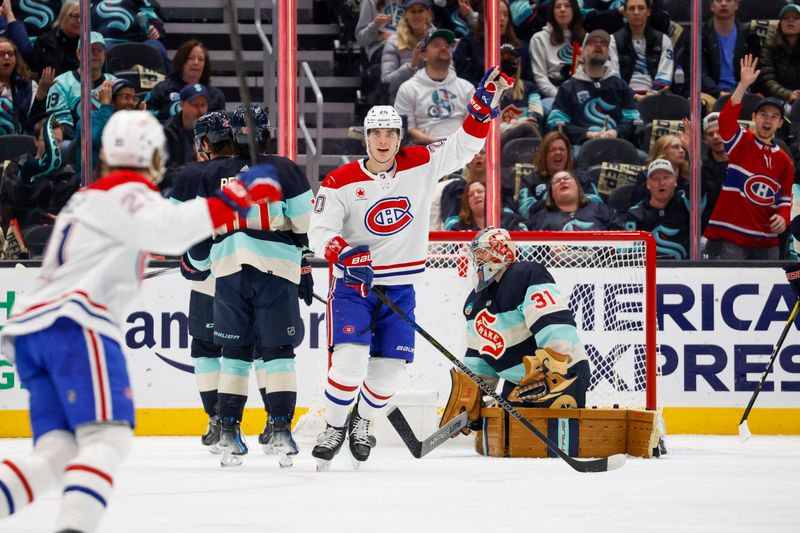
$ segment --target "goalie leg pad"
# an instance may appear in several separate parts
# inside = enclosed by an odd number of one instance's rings
[[[440,422],[440,427],[445,425],[462,411],[467,411],[469,418],[472,423],[478,423],[481,417],[480,413],[481,405],[481,390],[476,383],[465,374],[452,367],[450,371],[451,383],[451,391]],[[469,428],[462,429],[463,434],[469,434]]]

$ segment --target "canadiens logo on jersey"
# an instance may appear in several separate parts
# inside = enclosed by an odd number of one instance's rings
[[[777,197],[780,191],[778,184],[772,179],[763,175],[754,175],[745,180],[744,190],[746,197],[752,202],[761,206],[767,206],[774,205]]]
[[[413,216],[410,211],[411,203],[407,197],[392,197],[382,199],[369,208],[365,216],[364,222],[367,229],[372,233],[379,236],[386,236],[395,234],[401,231],[412,222]]]
[[[498,318],[485,309],[483,309],[476,315],[474,324],[476,332],[487,344],[481,346],[479,351],[490,355],[496,359],[500,358],[505,350],[506,343],[504,338],[501,333],[492,327]]]

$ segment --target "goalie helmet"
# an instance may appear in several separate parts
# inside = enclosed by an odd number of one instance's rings
[[[152,114],[146,111],[134,110],[121,110],[112,114],[102,133],[102,158],[106,165],[116,168],[147,169],[156,184],[160,182],[164,174],[164,165],[167,158],[166,139],[162,126]]]
[[[233,129],[231,117],[226,111],[215,111],[202,115],[198,120],[194,132],[195,148],[198,153],[205,152],[202,147],[202,140],[207,139],[212,145],[227,140],[233,140]]]
[[[487,227],[476,235],[469,247],[469,257],[474,269],[473,276],[473,283],[477,293],[491,284],[495,277],[509,265],[515,262],[517,249],[516,243],[512,241],[508,232],[504,229],[491,227]]]
[[[369,137],[370,130],[382,128],[395,129],[398,131],[398,142],[392,157],[399,151],[403,136],[402,125],[402,118],[392,106],[386,105],[378,105],[370,108],[364,120],[364,138],[366,146],[367,154],[371,159],[373,157],[370,152]]]
[[[256,128],[255,135],[256,142],[262,142],[269,138],[270,128],[269,116],[267,111],[258,105],[251,104],[251,108]],[[248,145],[248,132],[245,112],[246,110],[245,105],[239,105],[233,113],[233,129],[235,144],[244,145]]]

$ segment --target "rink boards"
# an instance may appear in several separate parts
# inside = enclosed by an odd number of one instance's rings
[[[659,356],[658,401],[670,433],[705,433],[734,434],[743,408],[749,399],[787,319],[794,297],[779,268],[659,268],[657,298]],[[131,304],[123,324],[136,403],[139,435],[195,434],[204,421],[195,389],[186,323],[189,284],[175,272],[145,281],[141,296]],[[796,325],[791,329],[749,422],[753,433],[800,435],[800,331]],[[459,357],[464,350],[462,303],[468,287],[449,270],[429,271],[418,289],[417,322]],[[311,307],[301,306],[306,335],[297,351],[298,415],[322,405],[322,387],[327,363],[325,307],[316,301]],[[414,365],[410,366],[398,402],[419,403],[432,418],[449,392],[448,361],[418,337]],[[27,396],[9,362],[0,360],[0,437],[27,435]],[[35,269],[1,268],[0,273],[0,324],[4,323],[16,297],[30,286]],[[582,340],[595,346],[601,357],[609,357],[616,343],[629,342],[595,324],[589,330],[578,320]],[[595,306],[600,317],[607,276],[596,274]],[[327,269],[314,269],[316,293],[324,296],[327,285]],[[252,379],[249,409],[259,410],[260,399]],[[622,387],[641,388],[631,380],[623,380]],[[249,431],[259,431],[262,415]],[[616,319],[636,320],[629,313]]]

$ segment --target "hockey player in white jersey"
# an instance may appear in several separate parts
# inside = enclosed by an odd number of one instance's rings
[[[25,458],[0,461],[0,518],[13,514],[61,483],[63,490],[56,530],[62,532],[90,532],[96,530],[111,493],[115,473],[131,446],[134,422],[134,406],[123,353],[124,337],[120,327],[123,310],[140,288],[149,252],[177,256],[258,202],[280,199],[280,187],[270,179],[235,180],[216,197],[173,205],[160,195],[156,185],[164,175],[165,137],[160,123],[145,111],[121,111],[114,114],[103,130],[101,158],[104,176],[95,183],[75,193],[56,220],[36,285],[16,301],[14,311],[2,333],[2,355],[16,363],[17,372],[30,394],[30,417],[35,449]]]
[[[334,277],[329,291],[327,321],[329,345],[332,349],[325,391],[326,427],[311,454],[318,460],[318,470],[326,470],[347,436],[354,467],[367,459],[376,441],[369,433],[369,422],[379,414],[397,390],[407,363],[414,361],[414,330],[370,293],[373,282],[412,318],[416,300],[412,282],[424,271],[427,252],[430,208],[434,189],[439,178],[462,168],[483,148],[491,119],[498,114],[498,104],[503,92],[515,82],[496,67],[487,70],[468,106],[469,113],[461,128],[446,139],[424,146],[401,148],[402,119],[392,106],[374,106],[364,120],[367,158],[339,167],[326,177],[317,195],[309,233],[310,246],[319,257],[324,257],[334,265]]]

